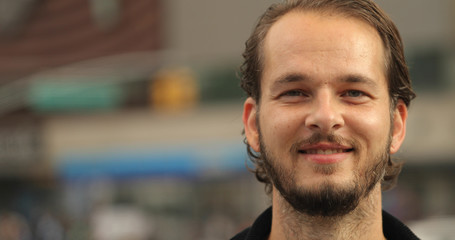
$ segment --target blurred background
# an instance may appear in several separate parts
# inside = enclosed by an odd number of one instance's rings
[[[0,0],[0,240],[27,239],[52,240],[68,239],[119,240],[227,239],[248,225],[270,204],[263,188],[247,170],[248,162],[242,135],[242,101],[246,98],[240,89],[237,73],[244,44],[259,16],[274,0],[227,1],[207,0]],[[422,0],[378,1],[399,27],[405,43],[408,63],[418,97],[411,105],[406,142],[397,156],[406,162],[397,188],[384,194],[383,207],[408,224],[424,239],[454,239],[455,209],[455,2],[451,0],[428,1]]]

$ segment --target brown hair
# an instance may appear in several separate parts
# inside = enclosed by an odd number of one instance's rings
[[[246,42],[243,55],[244,61],[240,69],[241,75],[241,86],[250,98],[251,97],[259,104],[261,96],[261,75],[263,68],[262,49],[264,40],[268,32],[272,25],[288,12],[299,10],[303,11],[332,12],[359,19],[368,23],[377,30],[383,42],[385,52],[386,76],[388,80],[389,95],[391,100],[391,113],[393,113],[399,98],[408,106],[413,98],[416,96],[412,89],[408,69],[405,60],[403,46],[401,38],[397,28],[390,18],[373,1],[367,0],[284,0],[283,2],[272,4],[260,18],[250,37]],[[271,193],[271,182],[267,174],[264,169],[264,163],[260,154],[253,151],[245,139],[248,154],[251,160],[255,165],[254,173],[259,181],[266,183],[266,192]],[[395,184],[402,167],[402,163],[398,163],[393,161],[389,158],[386,169],[386,173],[382,182],[382,189],[385,190],[392,188]]]

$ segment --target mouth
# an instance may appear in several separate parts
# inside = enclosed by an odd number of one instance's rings
[[[346,153],[353,152],[354,148],[351,146],[336,143],[324,142],[320,142],[320,143],[305,145],[301,146],[298,150],[299,155],[300,154],[319,155],[328,155]]]
[[[352,148],[343,149],[339,148],[329,149],[316,148],[312,148],[310,149],[302,150],[298,150],[298,153],[303,154],[312,154],[327,155],[341,153],[345,153],[354,151],[354,149]]]
[[[351,153],[355,151],[354,147],[350,145],[345,145],[336,143],[326,142],[320,142],[315,144],[303,145],[297,150],[298,153],[302,158],[299,159],[312,162],[319,165],[323,165],[334,164],[342,162],[351,157]]]

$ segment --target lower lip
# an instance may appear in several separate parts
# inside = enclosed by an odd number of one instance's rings
[[[350,153],[348,152],[341,152],[343,153],[325,154],[305,154],[301,153],[300,155],[305,157],[305,159],[309,159],[308,160],[317,164],[333,164],[338,163],[342,161],[347,158]]]

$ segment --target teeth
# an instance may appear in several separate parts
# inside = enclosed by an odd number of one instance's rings
[[[312,150],[307,150],[306,153],[309,154],[328,154],[326,155],[330,154],[341,153],[344,151],[340,149],[324,149],[326,150],[318,149],[310,149]]]

